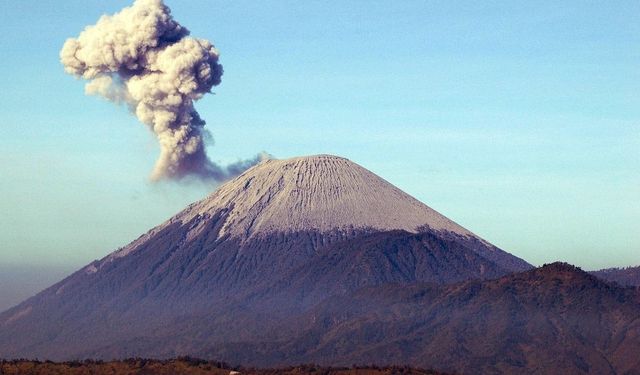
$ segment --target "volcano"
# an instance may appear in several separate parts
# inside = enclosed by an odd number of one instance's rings
[[[54,359],[133,357],[168,357],[185,354],[217,357],[222,360],[241,358],[248,364],[285,364],[288,358],[305,359],[300,354],[282,353],[261,357],[257,348],[254,355],[236,355],[245,343],[260,345],[285,341],[303,331],[300,325],[281,323],[299,319],[330,298],[341,298],[363,288],[419,283],[450,284],[473,280],[492,279],[532,268],[528,263],[496,247],[400,190],[368,170],[344,158],[326,154],[282,160],[266,160],[223,185],[208,197],[187,207],[181,212],[122,248],[88,265],[58,283],[0,315],[0,357]]]

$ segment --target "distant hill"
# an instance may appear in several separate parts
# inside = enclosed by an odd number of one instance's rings
[[[450,285],[429,284],[391,285],[364,288],[344,296],[329,298],[294,322],[286,322],[297,335],[282,342],[269,344],[239,343],[236,349],[211,348],[207,353],[224,356],[240,362],[255,358],[274,358],[286,362],[317,362],[325,364],[368,363],[402,363],[464,373],[547,374],[622,374],[640,370],[640,357],[636,354],[640,345],[640,294],[635,288],[625,288],[602,281],[576,267],[561,263],[554,263],[534,270],[485,281],[473,281]]]
[[[630,286],[640,286],[640,265],[635,267],[617,268],[611,268],[595,271],[590,272],[596,276],[603,279],[616,282],[621,285]]]

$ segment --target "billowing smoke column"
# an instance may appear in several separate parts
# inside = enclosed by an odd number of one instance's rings
[[[66,41],[59,55],[66,72],[89,81],[86,85],[86,94],[102,96],[113,102],[126,104],[141,122],[149,126],[159,141],[161,152],[151,176],[154,181],[165,179],[181,179],[187,176],[194,176],[222,181],[234,176],[262,159],[262,154],[252,160],[244,161],[225,167],[219,166],[209,160],[205,148],[205,139],[210,136],[204,128],[205,123],[194,109],[194,102],[220,83],[223,70],[218,61],[218,52],[209,41],[188,36],[190,32],[174,20],[168,7],[160,0],[136,0],[133,5],[113,15],[103,15],[95,25],[86,27],[77,38],[71,38]]]

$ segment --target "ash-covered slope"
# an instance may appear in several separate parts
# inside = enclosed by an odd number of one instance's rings
[[[281,160],[269,159],[248,170],[240,176],[222,186],[210,196],[189,206],[171,219],[110,256],[107,261],[129,254],[167,227],[175,225],[186,231],[183,242],[191,242],[214,230],[217,239],[223,238],[242,242],[280,236],[295,236],[301,233],[312,233],[330,237],[341,237],[376,231],[404,230],[413,233],[424,231],[437,231],[443,236],[454,237],[466,242],[485,257],[509,270],[523,270],[531,267],[528,263],[500,250],[366,169],[344,158],[330,155],[317,155]]]
[[[208,198],[193,205],[176,217],[183,222],[191,222],[195,217],[199,223],[204,223],[221,209],[228,210],[219,234],[244,239],[272,233],[287,233],[305,231],[321,231],[363,229],[386,230],[400,229],[413,232],[426,225],[432,229],[448,231],[465,236],[473,236],[473,234],[366,169],[344,158],[328,155],[319,155],[281,160],[268,160],[249,170],[241,176],[224,185]],[[197,236],[202,226],[196,226],[189,233],[189,237]]]
[[[303,313],[315,303],[331,295],[350,292],[364,285],[372,286],[393,282],[411,283],[424,281],[444,283],[477,278],[488,278],[530,268],[528,263],[495,247],[363,168],[343,158],[322,155],[263,162],[221,187],[209,197],[188,207],[180,213],[123,248],[89,265],[50,288],[0,315],[0,357],[31,357],[61,359],[84,357],[171,356],[191,353],[197,343],[215,344],[223,348],[241,340],[253,341],[267,337],[281,337],[287,330],[271,329],[279,321]]]

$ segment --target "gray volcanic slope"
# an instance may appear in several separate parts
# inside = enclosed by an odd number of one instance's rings
[[[192,205],[131,243],[100,260],[95,261],[53,286],[0,315],[0,358],[33,357],[55,359],[140,356],[162,357],[193,353],[197,345],[216,346],[221,354],[239,342],[281,340],[294,334],[295,327],[283,327],[278,323],[300,315],[327,298],[347,294],[360,288],[395,283],[432,282],[442,284],[474,279],[495,278],[512,272],[531,269],[528,263],[497,248],[363,168],[343,158],[321,155],[283,160],[265,161],[225,184],[207,198]],[[257,362],[259,358],[247,358],[248,363]]]

